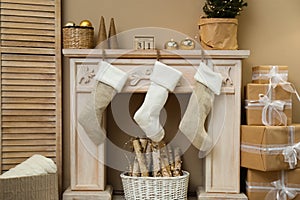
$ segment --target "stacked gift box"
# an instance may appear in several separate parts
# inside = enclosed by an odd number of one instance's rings
[[[288,81],[288,66],[256,66],[252,68],[252,83],[247,84],[245,93],[246,97],[245,104],[247,125],[241,125],[241,166],[247,168],[246,189],[249,200],[282,200],[291,199],[300,200],[300,160],[300,124],[292,124],[292,95],[295,93],[299,100],[299,96],[293,84]]]

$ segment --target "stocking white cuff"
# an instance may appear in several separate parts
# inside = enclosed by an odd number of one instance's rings
[[[219,95],[221,90],[222,83],[222,79],[223,79],[221,74],[215,72],[206,65],[205,63],[201,62],[194,77],[195,80],[203,84],[213,91],[216,95]]]
[[[127,73],[115,67],[109,63],[104,61],[101,61],[99,65],[99,70],[94,78],[99,81],[111,86],[112,87],[118,92],[122,92],[121,91],[126,82],[128,77]]]
[[[183,74],[179,71],[162,63],[156,60],[153,71],[151,75],[150,80],[154,82],[159,85],[164,87],[170,91],[173,92],[178,82],[182,75]]]

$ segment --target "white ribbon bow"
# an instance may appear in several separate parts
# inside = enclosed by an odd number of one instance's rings
[[[295,145],[286,147],[283,151],[282,153],[284,157],[286,163],[287,161],[289,164],[290,169],[294,169],[296,166],[299,158],[300,161],[300,142],[296,144]]]
[[[281,82],[287,82],[283,79],[283,75],[279,74],[278,72],[278,68],[277,66],[273,66],[267,75],[267,76],[269,79],[270,83],[279,84]]]
[[[291,93],[294,93],[297,97],[300,102],[300,97],[294,85],[291,83],[284,80],[281,74],[278,73],[278,67],[273,66],[268,75],[270,86],[271,84],[272,88],[276,88],[278,86],[276,85],[281,85],[283,89]]]
[[[290,188],[286,188],[284,183],[280,180],[270,183],[274,186],[274,189],[273,189],[266,195],[265,200],[274,200],[274,196],[276,200],[290,200],[295,198],[297,194],[298,193],[294,190]]]
[[[276,114],[276,118],[277,117],[281,124],[287,125],[287,118],[284,112],[283,112],[285,104],[285,102],[280,100],[271,101],[266,95],[260,94],[259,97],[259,102],[264,105],[262,112],[262,123],[267,126],[271,126],[272,125],[267,118],[268,118],[268,113],[273,113],[273,110]]]

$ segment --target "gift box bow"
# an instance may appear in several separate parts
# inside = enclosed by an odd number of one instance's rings
[[[276,83],[283,82],[287,81],[283,78],[283,75],[279,73],[279,69],[278,66],[274,66],[270,69],[269,73],[266,74],[267,78],[269,78],[270,82],[273,83],[271,82]]]
[[[268,94],[271,88],[275,88],[279,85],[285,90],[286,90],[287,92],[294,93],[299,101],[300,101],[300,97],[295,87],[292,83],[288,82],[287,81],[283,79],[282,74],[281,76],[278,72],[278,67],[272,67],[272,68],[268,74],[267,75],[268,79],[269,77],[269,83],[271,87],[269,87],[269,91],[266,93]]]
[[[284,157],[285,161],[289,163],[289,167],[292,169],[296,167],[298,160],[299,159],[300,161],[300,142],[296,144],[295,145],[286,147],[283,151],[282,153]]]
[[[280,121],[281,124],[287,125],[287,118],[284,112],[283,113],[286,102],[279,100],[271,101],[268,96],[261,94],[260,93],[258,102],[264,105],[262,112],[262,123],[267,126],[271,126],[270,120],[268,120],[268,113],[273,113],[273,110],[276,114],[276,118]]]
[[[265,198],[265,200],[274,200],[274,195],[276,200],[289,200],[294,199],[297,195],[297,191],[291,188],[287,188],[282,180],[278,180],[271,183],[271,185],[275,187],[269,192]]]
[[[274,181],[270,183],[251,183],[247,182],[247,188],[256,191],[254,190],[260,191],[269,190],[264,199],[265,200],[291,200],[295,198],[300,192],[300,185],[298,184],[293,184],[294,187],[287,187],[284,181],[288,181],[285,174],[287,172],[283,170],[280,172],[280,176],[279,180]]]
[[[287,101],[279,100],[271,101],[267,95],[259,94],[259,100],[246,100],[246,108],[262,106],[263,107],[262,112],[262,123],[266,126],[271,126],[272,124],[272,117],[274,112],[276,118],[279,120],[280,124],[281,125],[287,125],[287,117],[284,112],[285,106],[291,106],[291,101],[285,100]]]

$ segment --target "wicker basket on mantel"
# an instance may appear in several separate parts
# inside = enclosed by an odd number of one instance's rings
[[[94,28],[92,27],[72,26],[71,27],[67,26],[68,27],[63,27],[63,48],[66,49],[90,49],[94,47]]]

